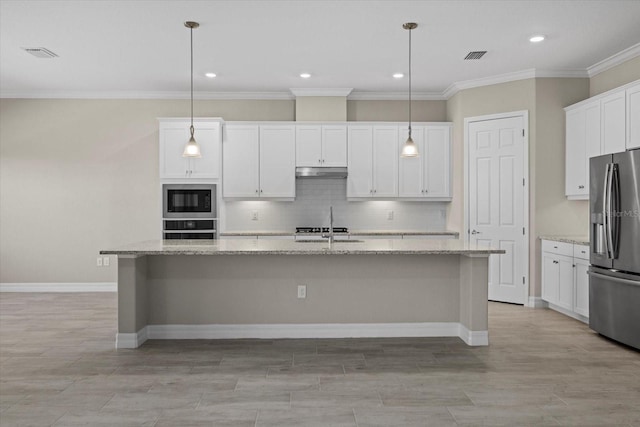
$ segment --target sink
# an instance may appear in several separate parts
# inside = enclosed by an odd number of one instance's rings
[[[325,239],[308,239],[306,240],[296,240],[296,242],[301,243],[329,243],[329,241]],[[361,243],[364,241],[362,240],[334,240],[333,244],[338,243]]]

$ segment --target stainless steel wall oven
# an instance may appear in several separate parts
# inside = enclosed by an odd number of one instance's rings
[[[216,184],[163,184],[162,188],[163,198],[163,238],[172,240],[181,239],[217,239],[217,188]]]

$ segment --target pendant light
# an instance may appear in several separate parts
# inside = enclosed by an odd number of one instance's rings
[[[419,157],[418,147],[414,142],[412,138],[411,115],[411,31],[419,26],[412,22],[403,24],[403,28],[409,31],[409,117],[408,138],[402,148],[401,157]]]
[[[190,50],[191,62],[191,119],[190,132],[190,138],[186,145],[183,153],[183,157],[201,158],[200,146],[196,141],[194,137],[193,115],[193,29],[199,28],[199,22],[188,21],[184,23],[184,26],[190,29],[190,44],[191,52]]]

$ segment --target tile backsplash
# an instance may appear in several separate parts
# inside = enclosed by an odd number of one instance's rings
[[[257,201],[228,201],[224,202],[225,216],[224,231],[279,231],[294,230],[296,226],[327,226],[329,222],[329,207],[333,205],[334,217],[334,226],[346,226],[353,230],[412,230],[437,231],[446,229],[446,211],[447,203],[439,202],[364,201],[346,201],[346,179],[297,179],[296,184],[296,200],[291,202]],[[252,216],[257,213],[258,220],[252,220]],[[389,219],[390,211],[393,218]]]

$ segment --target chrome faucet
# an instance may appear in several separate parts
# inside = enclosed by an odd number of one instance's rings
[[[333,208],[334,207],[330,206],[329,215],[329,233],[327,234],[323,234],[322,237],[324,238],[328,238],[328,240],[330,244],[334,242],[333,220]]]

